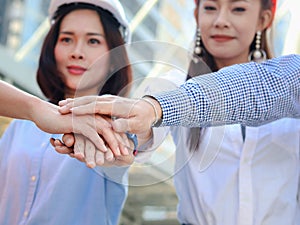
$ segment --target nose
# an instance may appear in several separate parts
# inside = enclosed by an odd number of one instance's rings
[[[214,21],[214,26],[218,28],[225,28],[230,26],[229,18],[229,14],[228,14],[227,10],[223,9],[221,9],[217,15],[215,22]]]
[[[70,53],[70,58],[73,59],[81,59],[81,60],[85,58],[84,55],[83,47],[82,44],[78,43],[79,44],[76,44]]]

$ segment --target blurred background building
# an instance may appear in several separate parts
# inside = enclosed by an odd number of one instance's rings
[[[184,69],[186,60],[192,45],[195,31],[195,23],[193,15],[194,0],[120,0],[125,9],[133,35],[132,42],[141,44],[134,44],[130,51],[130,59],[135,62],[133,66],[135,79],[135,88],[138,89],[143,79],[150,76],[154,77],[174,67]],[[0,78],[26,91],[43,98],[35,79],[37,64],[42,40],[49,28],[49,21],[47,17],[47,11],[50,0],[0,0]],[[172,183],[174,147],[172,141],[168,138],[146,164],[135,164],[131,167],[129,183],[129,195],[121,221],[121,225],[172,224],[177,224],[176,215],[176,208],[177,200]],[[293,53],[300,53],[300,14],[296,12],[299,8],[297,0],[279,0],[272,34],[275,48],[275,56]],[[0,126],[2,133],[9,120],[1,117]]]

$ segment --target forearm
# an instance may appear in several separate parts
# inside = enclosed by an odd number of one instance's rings
[[[247,125],[254,126],[284,117],[300,117],[300,55],[292,55],[278,58],[271,62],[270,61],[263,64],[246,64],[225,68],[214,74],[196,77],[182,86],[178,89],[170,92],[153,95],[153,97],[157,99],[161,106],[163,114],[163,119],[162,126],[210,126],[237,123],[242,123]]]
[[[25,92],[18,89],[13,86],[6,83],[2,81],[0,81],[0,100],[1,104],[0,111],[0,115],[3,116],[21,119],[25,119],[32,120],[32,116],[34,112],[35,109],[41,100],[38,98]]]

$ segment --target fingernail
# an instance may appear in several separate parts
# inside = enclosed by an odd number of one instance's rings
[[[64,106],[65,108],[66,102],[65,100],[61,100],[63,101],[59,101],[59,104],[58,102],[59,107],[63,108]]]
[[[120,151],[119,147],[117,147],[116,152],[116,156],[120,156],[121,155],[121,151]]]
[[[88,162],[86,163],[87,167],[92,168],[93,168],[97,165],[93,162]]]
[[[104,144],[102,147],[103,152],[107,152],[108,150],[106,146]]]
[[[113,162],[114,156],[112,155],[108,155],[107,157],[106,155],[106,160],[111,162],[112,160]]]
[[[74,157],[75,157],[80,160],[83,160],[84,159],[84,155],[81,153],[74,153]]]

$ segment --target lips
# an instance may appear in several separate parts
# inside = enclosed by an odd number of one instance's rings
[[[86,69],[82,67],[78,66],[68,66],[67,68],[69,73],[73,75],[83,75],[85,73]]]
[[[219,42],[225,42],[230,41],[234,39],[234,37],[226,35],[212,35],[211,38],[216,41]]]

